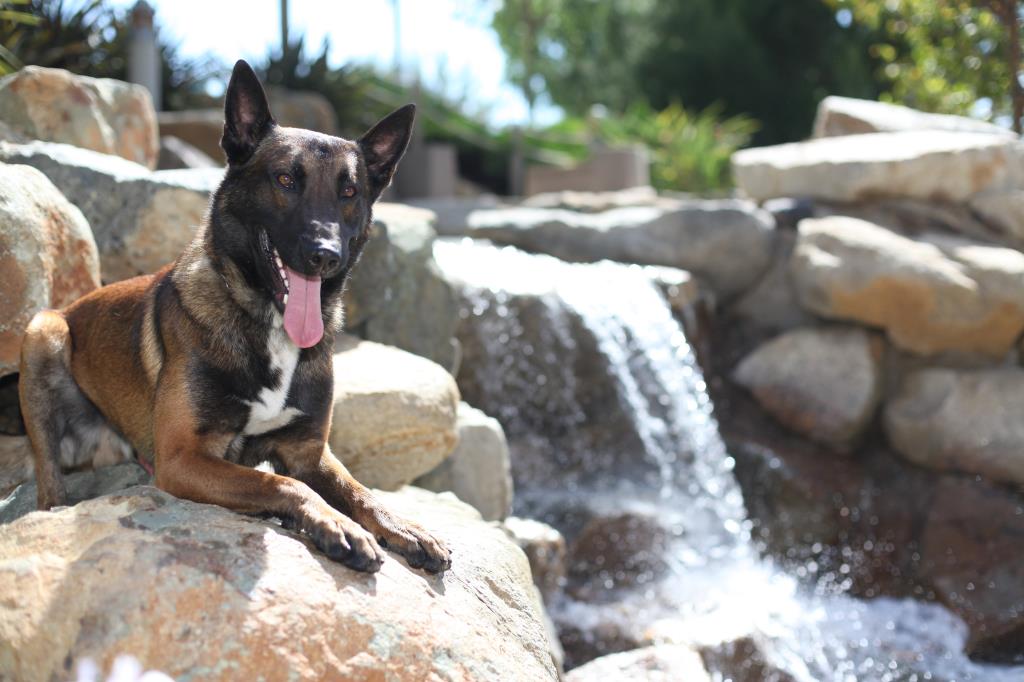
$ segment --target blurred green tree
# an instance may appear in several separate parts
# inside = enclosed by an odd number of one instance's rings
[[[850,20],[870,30],[876,35],[870,46],[871,55],[879,62],[877,76],[882,85],[881,98],[928,111],[956,114],[970,114],[979,100],[991,100],[991,116],[1010,115],[1018,132],[1024,115],[1024,97],[1018,75],[1020,68],[1020,6],[1015,0],[825,0],[834,10],[847,13]]]
[[[622,113],[641,101],[660,111],[676,101],[695,111],[720,103],[724,115],[749,114],[762,123],[756,142],[767,143],[803,138],[808,133],[817,102],[829,93],[873,98],[880,92],[874,77],[876,65],[866,50],[874,31],[860,24],[840,25],[835,10],[820,0],[694,0],[661,3],[647,0],[508,0],[494,15],[493,25],[509,58],[509,75],[531,103],[543,92],[570,114],[581,115],[593,104],[602,104],[614,113]]]

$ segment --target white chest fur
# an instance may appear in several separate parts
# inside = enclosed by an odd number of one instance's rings
[[[271,370],[277,370],[280,380],[274,385],[263,387],[256,400],[249,402],[250,412],[248,420],[243,432],[246,435],[257,435],[282,428],[302,413],[294,407],[284,407],[290,390],[294,372],[297,365],[300,351],[287,335],[280,324],[273,326],[268,337],[268,353]]]

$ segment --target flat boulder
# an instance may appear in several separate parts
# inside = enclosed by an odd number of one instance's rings
[[[733,173],[738,187],[750,198],[759,201],[780,197],[799,197],[851,202],[890,197],[959,202],[982,192],[1021,186],[1020,168],[1024,162],[1024,143],[998,135],[928,130],[839,136],[739,151],[732,158]]]
[[[444,368],[426,359],[398,349],[345,336],[339,341],[334,359],[334,409],[329,443],[333,451],[346,465],[357,480],[368,486],[391,490],[399,488],[437,467],[456,447],[458,436],[456,416],[459,402],[459,392],[454,379]]]
[[[889,339],[898,347],[924,356],[953,351],[1001,360],[1016,342],[1024,328],[1024,253],[1008,248],[934,234],[911,237],[856,218],[837,216],[800,221],[797,243],[790,263],[791,278],[803,308],[825,318],[854,321],[884,329]]]
[[[920,131],[924,130],[969,133],[983,133],[1011,139],[1016,137],[1013,131],[994,124],[962,116],[927,113],[904,106],[883,102],[838,96],[828,96],[822,100],[818,107],[813,127],[813,137],[817,138],[883,132]]]
[[[414,570],[390,552],[378,574],[358,573],[326,558],[303,537],[272,522],[236,514],[219,507],[180,500],[152,487],[137,487],[53,512],[34,512],[4,527],[0,540],[0,677],[30,682],[74,678],[73,670],[86,658],[105,671],[120,654],[133,655],[146,670],[160,670],[176,679],[233,680],[278,680],[371,679],[420,680],[464,679],[553,680],[558,679],[526,557],[498,528],[486,523],[469,507],[451,498],[412,489],[380,496],[389,509],[413,519],[445,539],[458,559],[441,577]]]
[[[637,264],[670,266],[687,270],[708,282],[718,298],[729,299],[751,286],[766,270],[770,261],[775,236],[774,223],[770,215],[748,202],[735,200],[692,200],[677,203],[676,207],[631,206],[595,213],[582,213],[561,209],[531,208],[526,207],[477,211],[468,216],[469,235],[574,262],[618,261]]]
[[[98,287],[100,280],[99,258],[89,223],[78,208],[70,203],[44,174],[31,167],[0,163],[0,377],[17,372],[25,327],[36,313],[42,309],[62,307]]]
[[[734,380],[749,390],[764,409],[783,425],[816,441],[841,450],[850,449],[869,425],[878,406],[882,388],[881,364],[884,345],[881,338],[861,328],[844,326],[827,328],[805,328],[786,332],[761,345],[741,361],[733,373]]]
[[[1024,402],[1024,369],[1012,367],[974,370],[930,368],[912,373],[906,378],[897,394],[888,402],[884,414],[885,426],[890,442],[897,451],[912,462],[930,469],[960,471],[983,476],[991,480],[1020,484],[1024,483],[1024,422],[1020,417],[1020,407]]]
[[[50,180],[89,220],[100,255],[102,279],[106,283],[153,272],[175,259],[189,242],[207,210],[211,194],[224,174],[221,169],[172,170],[153,172],[138,164],[117,157],[62,144],[35,142],[25,145],[0,143],[0,162],[29,165],[43,172]]]
[[[116,155],[152,169],[156,167],[159,150],[157,119],[149,92],[142,86],[112,79],[98,79],[74,74],[66,70],[33,66],[26,66],[0,80],[0,119],[27,138],[68,144],[102,153]]]

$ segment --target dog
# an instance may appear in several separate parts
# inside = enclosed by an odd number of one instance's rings
[[[245,61],[234,66],[226,94],[222,146],[228,161],[226,173],[192,242],[175,262],[160,271],[102,287],[59,311],[43,310],[30,321],[21,350],[19,398],[33,452],[40,510],[67,503],[61,467],[115,462],[109,452],[135,457],[155,470],[155,485],[172,495],[245,513],[280,518],[285,526],[303,531],[326,556],[359,571],[379,571],[386,547],[403,556],[410,566],[437,573],[450,567],[450,550],[422,527],[388,512],[369,490],[355,480],[327,446],[333,395],[332,348],[342,324],[342,290],[369,236],[373,204],[389,184],[409,142],[415,115],[414,104],[398,108],[355,141],[277,125],[258,77]],[[269,461],[274,473],[256,468]]]

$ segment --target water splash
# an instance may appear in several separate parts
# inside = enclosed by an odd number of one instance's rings
[[[578,405],[582,382],[576,375],[582,326],[600,355],[638,443],[637,450],[602,460],[591,452],[577,453],[587,469],[632,459],[651,463],[657,475],[624,480],[619,476],[597,477],[578,485],[566,485],[572,474],[547,469],[516,491],[520,512],[551,518],[567,507],[580,504],[596,515],[624,512],[655,518],[671,535],[662,557],[667,569],[618,591],[610,580],[607,598],[597,602],[567,597],[551,607],[555,622],[584,630],[610,625],[634,639],[709,645],[746,636],[756,639],[769,663],[800,682],[1020,680],[1021,670],[974,664],[962,654],[967,632],[962,622],[940,606],[885,598],[866,602],[810,589],[759,556],[751,544],[742,495],[732,474],[733,462],[721,438],[700,368],[689,343],[647,268],[607,262],[581,265],[470,240],[437,240],[433,253],[443,273],[458,286],[476,330],[474,371],[480,378],[476,400],[497,416],[513,439],[525,443],[524,449],[543,449],[553,429],[570,432],[558,447],[571,450],[594,418]],[[541,306],[531,331],[522,307],[528,298]],[[561,463],[576,461],[572,456],[549,452],[544,455]]]

